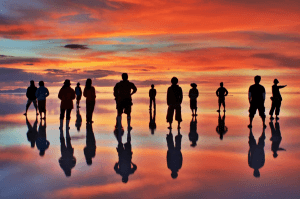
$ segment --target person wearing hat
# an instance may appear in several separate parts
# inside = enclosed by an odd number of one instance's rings
[[[220,112],[221,103],[223,105],[224,111],[224,112],[226,111],[225,108],[225,96],[229,95],[228,94],[228,92],[226,88],[224,87],[223,86],[223,82],[221,82],[220,85],[221,86],[217,89],[216,94],[218,96],[219,100],[218,99],[219,109],[218,108],[217,112]]]
[[[93,123],[92,118],[93,113],[95,105],[96,94],[95,89],[92,85],[92,81],[89,77],[86,81],[86,83],[83,94],[86,99],[86,120],[87,124],[89,124]]]
[[[44,82],[42,81],[39,82],[39,87],[36,91],[35,96],[37,97],[38,103],[38,107],[40,115],[41,120],[46,118],[46,97],[50,96],[49,95],[49,90],[44,86]],[[44,117],[42,117],[42,113],[44,112]]]
[[[75,91],[69,86],[71,85],[70,80],[66,79],[63,86],[62,87],[59,92],[58,97],[61,101],[60,110],[60,125],[59,129],[63,130],[63,122],[65,113],[66,111],[66,127],[67,131],[69,129],[70,117],[71,111],[73,108],[73,101],[75,98]]]
[[[273,118],[274,120],[273,115],[275,109],[276,120],[280,119],[279,118],[278,116],[280,112],[281,103],[282,99],[279,89],[286,87],[288,85],[284,85],[280,86],[277,84],[279,83],[278,79],[274,79],[274,85],[272,87],[272,98],[271,96],[272,103],[271,108],[269,113],[271,121]]]
[[[199,95],[198,89],[196,88],[197,86],[197,84],[193,83],[191,85],[192,89],[190,89],[189,93],[190,103],[190,107],[192,111],[192,116],[197,116],[197,98]]]
[[[75,86],[76,100],[77,108],[80,108],[79,103],[81,99],[82,95],[82,91],[80,85],[80,84],[78,81],[76,88]]]

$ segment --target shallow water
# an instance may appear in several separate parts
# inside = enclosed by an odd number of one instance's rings
[[[37,135],[28,129],[35,124],[35,114],[33,105],[29,108],[28,119],[30,125],[26,124],[24,113],[26,99],[24,95],[3,94],[0,98],[0,168],[0,177],[1,181],[0,192],[1,198],[300,198],[299,184],[300,161],[299,108],[300,94],[282,94],[283,99],[281,114],[278,123],[269,124],[268,116],[266,122],[268,127],[265,131],[265,139],[261,139],[261,147],[257,147],[250,152],[255,155],[257,161],[252,165],[259,165],[260,177],[254,177],[254,169],[249,166],[248,161],[249,147],[248,108],[247,94],[232,94],[226,98],[227,113],[224,122],[228,130],[221,140],[217,130],[220,121],[222,126],[223,111],[220,115],[216,112],[217,106],[217,99],[214,94],[200,93],[198,100],[198,110],[197,123],[191,123],[192,119],[188,98],[185,94],[182,106],[182,115],[183,121],[179,132],[182,136],[181,149],[170,153],[175,160],[168,166],[175,169],[180,167],[180,151],[182,155],[182,167],[178,170],[176,179],[171,178],[171,171],[167,165],[167,144],[166,135],[170,133],[166,121],[166,93],[158,93],[155,123],[156,127],[153,134],[149,128],[150,117],[149,110],[149,101],[147,92],[140,92],[133,96],[133,106],[130,137],[131,141],[129,145],[126,117],[123,115],[123,126],[125,130],[122,141],[133,152],[131,162],[138,168],[130,170],[127,184],[122,182],[122,176],[116,172],[114,168],[119,159],[117,149],[118,143],[114,133],[116,118],[115,102],[111,93],[98,93],[94,115],[92,129],[87,129],[85,117],[85,100],[81,100],[80,114],[82,118],[82,122],[79,132],[74,125],[78,116],[74,108],[72,112],[70,125],[71,147],[61,145],[59,126],[59,108],[60,102],[53,93],[47,100],[47,111],[45,134],[38,118],[37,124]],[[257,143],[263,131],[260,117],[256,114],[253,123],[253,135]],[[45,154],[41,156],[37,145],[46,140],[50,142],[49,148],[45,150]],[[130,161],[130,150],[121,154],[120,164],[124,165]],[[194,137],[198,134],[197,146],[192,147],[189,138],[189,134]],[[279,143],[278,157],[273,158],[272,143],[275,148]],[[178,132],[174,122],[172,132],[174,140]],[[271,104],[270,100],[266,100],[266,113],[268,113]],[[86,156],[92,157],[92,165],[87,165]],[[278,130],[272,134],[271,128],[273,124]],[[33,148],[29,140],[33,140]],[[66,132],[64,127],[64,137]]]

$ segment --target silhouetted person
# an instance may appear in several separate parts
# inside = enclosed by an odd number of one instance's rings
[[[72,148],[70,134],[69,136],[69,131],[67,128],[66,133],[66,142],[65,144],[65,139],[63,135],[63,131],[61,128],[60,133],[61,152],[61,156],[59,159],[59,164],[60,166],[63,170],[67,178],[71,176],[71,169],[75,167],[76,163],[76,158],[72,155],[74,155],[74,148]]]
[[[84,149],[84,153],[86,160],[87,165],[91,165],[92,163],[92,158],[94,158],[96,154],[96,142],[93,130],[92,125],[91,123],[87,124],[86,125],[86,147]]]
[[[28,99],[26,106],[26,110],[24,114],[24,115],[28,115],[27,114],[28,109],[32,102],[36,110],[36,115],[38,115],[37,108],[37,98],[35,94],[37,90],[37,87],[35,85],[33,80],[30,81],[30,85],[27,89],[26,95]]]
[[[274,109],[275,111],[276,118],[278,121],[279,117],[278,116],[280,112],[281,103],[282,99],[279,89],[286,87],[288,85],[278,85],[279,81],[276,79],[274,79],[274,85],[272,87],[272,94],[273,96],[271,97],[272,103],[272,105],[269,113],[270,117],[270,119],[274,119],[273,117]]]
[[[224,87],[223,86],[223,82],[221,82],[220,85],[221,86],[217,89],[216,94],[217,95],[219,99],[218,98],[219,109],[216,111],[220,112],[221,104],[223,105],[224,111],[223,109],[224,113],[226,111],[225,108],[225,96],[229,95],[228,94],[228,92],[226,88]]]
[[[264,105],[266,92],[265,93],[265,88],[261,85],[259,84],[261,79],[261,77],[256,75],[254,79],[255,83],[249,87],[248,97],[250,105],[249,112],[250,123],[248,126],[250,129],[252,126],[252,122],[257,109],[259,110],[259,114],[262,119],[264,129],[265,127],[266,129],[265,120],[265,109]]]
[[[225,125],[225,112],[222,118],[221,117],[221,116],[219,111],[218,122],[218,126],[216,128],[217,133],[220,135],[220,140],[223,140],[223,136],[227,133],[228,129]]]
[[[196,116],[193,116],[191,121],[190,124],[190,128],[189,139],[191,142],[191,147],[195,147],[197,145],[198,137],[199,137],[197,131],[197,120]]]
[[[27,115],[26,117],[26,124],[28,128],[27,137],[28,140],[31,144],[31,148],[34,148],[36,140],[37,140],[38,133],[37,130],[37,125],[38,121],[37,120],[37,116],[35,121],[33,127],[32,126],[28,120]]]
[[[122,77],[123,80],[117,83],[114,88],[114,94],[117,106],[118,115],[116,119],[118,128],[121,128],[121,116],[123,112],[126,114],[127,114],[127,118],[128,128],[131,128],[130,124],[131,118],[131,106],[133,105],[132,101],[132,97],[131,97],[137,90],[136,86],[132,83],[128,81],[128,74],[123,72]]]
[[[253,175],[256,177],[260,177],[260,174],[259,169],[263,167],[265,162],[265,154],[264,150],[265,142],[265,128],[263,128],[263,130],[262,134],[259,139],[258,144],[257,144],[252,132],[252,128],[248,128],[250,129],[249,140],[249,146],[250,148],[248,154],[248,163],[249,167],[254,169],[254,171]]]
[[[169,122],[169,127],[167,128],[171,129],[173,120],[174,110],[176,111],[175,116],[175,120],[178,121],[178,130],[180,127],[180,122],[182,122],[181,111],[181,105],[183,97],[182,88],[177,85],[178,81],[179,80],[175,77],[174,76],[171,80],[172,85],[168,88],[167,93],[167,102],[168,106],[167,117],[166,117],[168,124]]]
[[[174,146],[173,135],[171,129],[170,130],[169,135],[168,133],[166,137],[168,149],[167,154],[167,164],[168,168],[172,171],[171,176],[174,180],[175,179],[177,178],[179,169],[181,169],[183,160],[181,150],[181,144],[182,136],[180,133],[180,129],[178,129],[178,135],[175,136],[175,144]]]
[[[38,101],[38,105],[40,116],[41,119],[45,119],[46,115],[46,97],[50,96],[49,95],[49,90],[44,86],[44,82],[42,81],[39,82],[39,87],[36,91],[35,95],[36,95]],[[44,113],[44,117],[42,117],[42,113]]]
[[[47,139],[46,136],[46,118],[44,121],[44,125],[42,125],[43,120],[40,121],[40,123],[38,131],[38,136],[36,141],[36,145],[39,151],[40,151],[39,155],[42,156],[44,156],[45,152],[49,147],[50,143]]]
[[[70,80],[66,79],[64,82],[64,84],[60,90],[58,96],[58,97],[61,101],[60,110],[60,125],[59,129],[63,130],[63,124],[65,112],[66,112],[66,129],[69,129],[70,117],[71,111],[73,108],[73,101],[75,98],[75,91],[69,86],[71,85]]]
[[[82,96],[82,91],[80,85],[80,83],[78,82],[76,87],[75,88],[76,100],[77,108],[80,108],[79,104]]]
[[[84,97],[86,97],[86,119],[87,123],[93,123],[92,118],[95,105],[95,101],[96,97],[95,89],[92,85],[92,80],[87,78],[86,83],[84,90],[84,94],[83,92]]]
[[[153,85],[152,83],[151,88],[149,91],[150,103],[149,110],[153,109],[152,108],[152,103],[153,101],[153,106],[155,110],[156,108],[156,103],[155,99],[156,95],[156,89],[154,89],[154,83]]]
[[[271,136],[270,141],[272,141],[271,149],[273,153],[273,157],[276,158],[278,155],[277,151],[285,151],[285,149],[281,148],[280,149],[280,144],[282,140],[282,138],[280,130],[280,126],[278,122],[276,121],[275,125],[275,129],[273,123],[274,122],[270,122],[269,124],[271,129],[272,138]]]
[[[151,134],[153,135],[156,128],[156,120],[155,122],[156,118],[156,111],[154,108],[153,114],[152,116],[152,111],[151,110],[149,111],[150,115],[149,128],[151,130]]]
[[[122,181],[123,183],[127,183],[128,182],[128,178],[130,174],[134,174],[135,170],[136,172],[137,167],[132,161],[132,153],[133,155],[131,144],[131,136],[130,134],[131,128],[128,128],[127,141],[128,142],[123,145],[124,144],[120,141],[119,141],[117,149],[119,160],[119,162],[115,163],[114,169],[116,172],[116,173],[121,175],[122,177]]]
[[[82,124],[82,117],[80,113],[80,111],[78,108],[76,111],[76,120],[75,125],[77,129],[78,133],[79,132]]]
[[[197,99],[199,95],[198,89],[197,88],[197,84],[193,83],[191,84],[192,90],[191,88],[189,92],[190,104],[190,108],[192,111],[192,115],[195,116],[193,115],[197,116]]]

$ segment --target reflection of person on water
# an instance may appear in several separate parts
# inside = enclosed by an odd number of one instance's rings
[[[151,134],[153,135],[156,128],[156,120],[155,122],[156,115],[156,111],[154,108],[153,115],[152,117],[152,110],[149,111],[150,115],[149,128],[151,130]]]
[[[228,130],[228,129],[225,125],[225,111],[223,116],[222,119],[219,111],[218,124],[218,126],[216,128],[217,133],[220,135],[220,140],[224,140],[223,139],[224,134],[226,134]]]
[[[282,140],[280,129],[280,126],[278,122],[275,123],[275,129],[274,126],[273,122],[270,122],[269,124],[271,129],[272,137],[270,139],[272,142],[271,149],[273,153],[273,157],[275,158],[279,156],[278,155],[277,151],[285,151],[285,149],[281,148],[280,149],[280,144]]]
[[[119,139],[117,150],[119,158],[119,162],[115,163],[114,169],[116,172],[116,173],[121,175],[122,177],[122,182],[127,184],[129,175],[134,173],[136,171],[137,167],[133,162],[132,164],[132,154],[133,154],[131,146],[131,137],[130,133],[131,129],[129,127],[127,137],[127,143],[123,144]]]
[[[74,148],[72,148],[70,134],[69,136],[69,131],[67,128],[66,133],[66,142],[65,144],[65,139],[63,135],[63,131],[61,128],[60,133],[61,152],[61,156],[59,159],[59,164],[60,166],[63,170],[67,178],[71,176],[71,169],[75,167],[76,163],[76,158],[73,156],[74,152]]]
[[[45,152],[49,147],[50,143],[46,138],[46,119],[44,119],[44,125],[42,125],[43,121],[42,119],[40,122],[40,123],[38,131],[38,136],[36,141],[36,145],[40,152],[40,156],[44,156]]]
[[[86,124],[86,147],[84,149],[84,153],[86,160],[87,165],[91,165],[92,163],[92,158],[94,158],[96,154],[96,142],[92,126],[91,122],[90,124]]]
[[[33,127],[32,126],[28,120],[27,115],[26,116],[26,124],[28,128],[27,137],[28,140],[31,144],[31,148],[34,148],[35,144],[38,134],[37,129],[37,125],[38,121],[37,120],[37,116],[35,121]]]
[[[194,147],[197,145],[198,137],[199,137],[197,131],[197,120],[196,116],[192,116],[192,119],[190,123],[190,128],[189,139],[191,142],[191,146]]]
[[[259,139],[258,144],[256,144],[256,141],[252,132],[252,128],[250,128],[249,141],[249,146],[250,148],[248,154],[248,161],[249,167],[254,169],[254,171],[253,175],[256,177],[260,177],[260,174],[259,169],[263,167],[265,162],[265,154],[264,150],[265,142],[265,128],[263,128],[263,131]]]
[[[166,138],[167,142],[168,149],[167,154],[167,164],[168,168],[172,171],[171,176],[174,180],[175,179],[177,178],[179,169],[181,169],[183,160],[181,150],[181,144],[182,136],[180,133],[180,129],[178,129],[178,135],[175,136],[175,145],[174,147],[173,135],[170,128],[170,131]]]
[[[75,125],[77,129],[78,132],[80,132],[80,130],[82,123],[82,116],[81,116],[79,108],[77,108],[76,113],[76,120]]]

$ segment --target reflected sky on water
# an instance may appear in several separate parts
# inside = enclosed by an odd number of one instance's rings
[[[85,116],[85,99],[81,101],[79,112],[72,109],[69,133],[64,127],[62,137],[59,128],[59,108],[60,102],[55,93],[51,93],[47,102],[47,115],[46,122],[35,119],[35,108],[30,105],[27,122],[24,115],[26,100],[26,95],[2,94],[0,100],[0,160],[1,198],[143,198],[299,198],[300,194],[299,187],[300,183],[299,172],[300,157],[299,112],[299,94],[282,93],[283,100],[280,118],[277,123],[266,118],[267,129],[263,132],[261,121],[257,113],[254,118],[252,132],[246,127],[249,123],[247,94],[230,94],[226,99],[227,114],[217,112],[217,97],[213,94],[200,93],[198,100],[198,117],[192,118],[187,92],[183,94],[182,113],[183,122],[179,133],[174,122],[171,133],[166,122],[166,93],[158,91],[156,112],[149,113],[149,100],[147,92],[139,91],[133,97],[132,119],[131,124],[133,128],[129,135],[125,115],[122,121],[123,127],[122,146],[116,139],[119,132],[115,130],[116,118],[115,102],[111,93],[98,93],[92,125],[87,126]],[[267,114],[272,104],[267,95],[265,106]],[[171,176],[173,170],[177,170],[177,177]],[[255,170],[259,170],[259,177],[255,174]],[[127,175],[127,181],[121,180]]]

